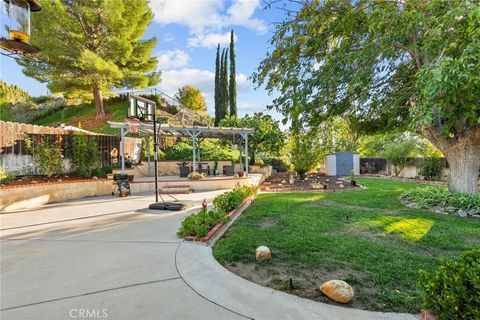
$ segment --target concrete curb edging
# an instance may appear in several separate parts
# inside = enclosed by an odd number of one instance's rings
[[[402,313],[388,313],[376,312],[340,307],[308,300],[250,282],[230,272],[218,263],[213,257],[211,247],[183,241],[177,249],[176,258],[177,270],[183,279],[193,290],[206,299],[227,309],[252,319],[304,319],[337,320],[418,320],[418,316]]]

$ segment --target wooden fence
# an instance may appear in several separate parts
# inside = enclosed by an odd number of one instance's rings
[[[24,139],[29,138],[33,144],[37,143],[42,140],[53,141],[59,142],[63,151],[63,156],[67,159],[71,159],[73,138],[76,131],[35,125],[0,121],[0,165],[7,166],[9,171],[17,171],[22,172],[25,166],[32,162],[31,155]],[[112,166],[120,165],[120,149],[120,137],[84,132],[97,143],[97,147],[101,154],[102,166]],[[139,161],[139,148],[141,148],[141,139],[125,137],[125,153],[127,158]]]

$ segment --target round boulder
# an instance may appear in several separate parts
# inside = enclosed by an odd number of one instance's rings
[[[333,300],[337,302],[343,303],[347,303],[351,301],[354,297],[354,293],[353,289],[349,284],[344,281],[340,280],[331,280],[324,283],[320,286],[320,291],[328,297]]]
[[[261,262],[270,260],[271,258],[271,250],[266,246],[259,246],[256,250],[256,255],[255,253],[256,260]]]

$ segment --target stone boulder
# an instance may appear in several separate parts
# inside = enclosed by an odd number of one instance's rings
[[[328,297],[333,300],[337,302],[343,303],[347,303],[351,301],[354,297],[354,293],[353,289],[349,284],[344,281],[340,280],[331,280],[324,283],[320,286],[320,291]]]
[[[256,250],[255,256],[257,261],[262,262],[271,260],[272,254],[271,256],[271,251],[268,247],[264,246],[259,246]]]

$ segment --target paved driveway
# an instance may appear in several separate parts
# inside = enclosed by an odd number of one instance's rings
[[[39,209],[0,215],[1,236],[1,295],[0,316],[1,320],[34,319],[214,319],[246,319],[203,298],[190,288],[179,275],[175,263],[175,253],[181,242],[175,235],[178,225],[188,213],[153,211],[143,209],[154,200],[152,196],[136,196],[125,198],[96,198],[49,205]],[[210,199],[223,191],[214,191],[183,196],[200,202],[204,198]]]

